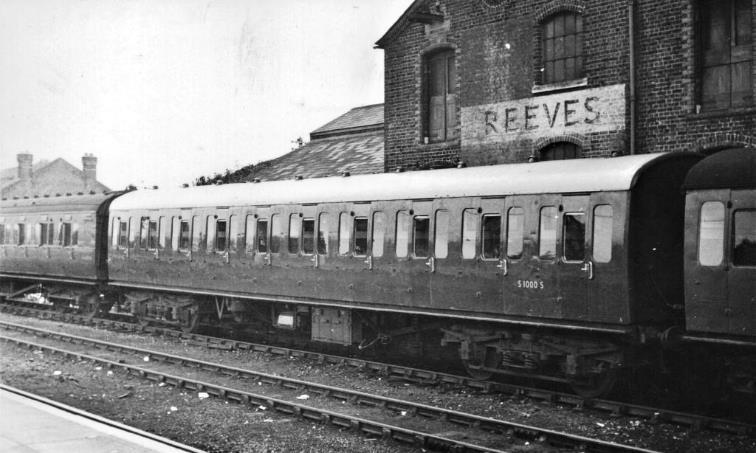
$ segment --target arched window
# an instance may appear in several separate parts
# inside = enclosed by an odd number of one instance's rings
[[[455,139],[458,135],[457,127],[458,123],[456,84],[456,71],[454,51],[449,49],[433,53],[425,58],[425,80],[424,137],[430,142],[440,142]]]
[[[573,12],[563,12],[552,16],[543,22],[541,31],[542,43],[542,83],[549,84],[563,82],[582,78],[584,74],[583,69],[583,25],[582,16]]]
[[[574,159],[580,158],[582,153],[581,147],[572,143],[566,142],[558,142],[547,146],[541,150],[539,161]]]

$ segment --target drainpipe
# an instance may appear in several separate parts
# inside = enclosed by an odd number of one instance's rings
[[[628,7],[629,25],[628,29],[629,47],[629,64],[630,68],[629,81],[630,122],[630,145],[629,154],[632,155],[636,153],[636,98],[635,75],[635,45],[634,34],[635,24],[634,20],[635,10],[635,0],[630,0]]]

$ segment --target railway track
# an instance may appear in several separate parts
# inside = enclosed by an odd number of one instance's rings
[[[190,342],[194,344],[217,349],[257,352],[280,356],[312,360],[325,364],[336,364],[373,372],[385,377],[418,384],[468,388],[477,391],[519,396],[575,408],[620,416],[643,418],[654,422],[675,424],[698,430],[707,430],[737,435],[756,436],[756,425],[690,413],[603,399],[588,399],[572,394],[506,383],[474,380],[469,377],[410,367],[322,353],[183,332],[173,329],[150,326],[141,326],[135,323],[82,316],[0,303],[0,311],[25,316],[35,316],[40,318],[129,332],[142,332]]]
[[[0,326],[18,335],[13,336],[1,335],[3,341],[25,347],[99,364],[178,388],[206,392],[213,396],[255,408],[262,406],[287,414],[361,432],[370,436],[377,436],[429,449],[449,451],[496,452],[533,443],[540,451],[570,448],[588,452],[651,452],[649,450],[541,428],[403,400],[243,369],[116,343],[60,333],[2,321]],[[465,429],[464,439],[459,439],[434,433],[453,432],[461,427]],[[306,404],[295,401],[303,393],[317,395]],[[152,364],[139,366],[128,364],[141,359]],[[346,402],[350,403],[347,410],[333,410]],[[263,384],[268,391],[257,390]],[[66,343],[67,348],[59,347],[59,343]],[[30,336],[43,341],[30,341]]]

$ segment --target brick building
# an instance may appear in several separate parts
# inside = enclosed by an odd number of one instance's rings
[[[96,180],[97,158],[89,153],[82,156],[82,169],[77,168],[62,158],[51,161],[41,161],[34,164],[32,154],[22,153],[17,155],[18,167],[0,170],[0,198],[4,199],[51,196],[71,194],[99,193],[111,191],[108,187]]]
[[[627,0],[623,1],[553,0],[416,0],[376,44],[385,52],[385,160],[386,171],[452,165],[460,160],[469,165],[688,150],[710,152],[729,147],[756,147],[756,44],[756,0]]]

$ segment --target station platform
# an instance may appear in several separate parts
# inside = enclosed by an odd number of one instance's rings
[[[203,453],[202,451],[104,418],[51,400],[0,384],[0,453],[59,453],[64,452],[87,453],[145,453],[149,452],[186,453]]]

